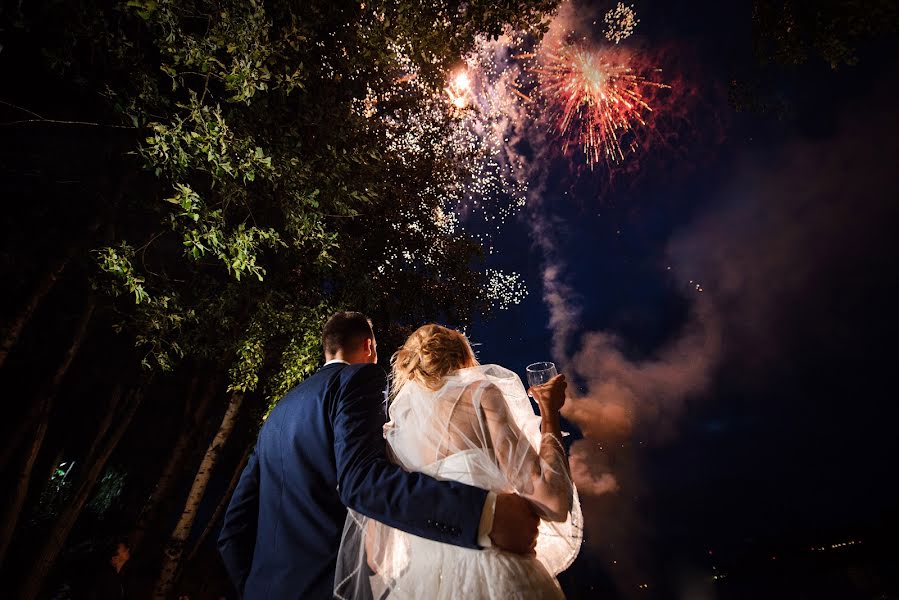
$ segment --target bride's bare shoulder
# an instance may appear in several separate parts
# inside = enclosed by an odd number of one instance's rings
[[[506,403],[501,389],[487,378],[470,381],[465,387],[464,394],[469,397],[471,405],[491,413],[499,413],[505,411]]]

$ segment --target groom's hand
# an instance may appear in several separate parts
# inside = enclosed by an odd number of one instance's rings
[[[496,499],[493,526],[490,535],[493,544],[501,549],[519,554],[533,554],[536,544],[539,517],[533,511],[530,502],[515,494],[499,494]]]

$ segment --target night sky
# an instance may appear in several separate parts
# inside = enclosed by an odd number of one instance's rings
[[[579,442],[593,476],[612,475],[618,490],[583,497],[587,542],[575,566],[560,579],[571,598],[604,594],[640,597],[648,584],[658,597],[737,597],[734,585],[758,585],[793,598],[790,569],[813,571],[803,555],[818,545],[861,539],[870,553],[849,558],[874,589],[895,591],[876,566],[889,549],[876,541],[899,524],[899,485],[894,474],[899,440],[896,430],[897,257],[899,122],[895,112],[899,68],[893,39],[863,45],[857,65],[834,70],[819,60],[785,72],[769,86],[788,108],[781,114],[736,111],[726,95],[729,78],[754,64],[749,3],[692,3],[640,4],[637,43],[658,53],[666,73],[692,93],[667,141],[634,158],[639,166],[610,179],[601,164],[593,171],[575,165],[577,157],[554,159],[540,197],[500,234],[487,264],[522,273],[530,293],[522,303],[469,330],[482,362],[503,364],[523,374],[527,363],[554,358],[575,383],[575,396],[592,395],[602,402],[602,384],[614,384],[621,373],[636,380],[628,432],[608,434],[600,428]],[[558,269],[577,314],[563,357],[555,353],[544,275],[547,265]],[[556,254],[547,258],[532,223],[550,223]],[[819,577],[819,592],[840,597],[840,576]],[[580,426],[596,427],[589,403],[570,426],[577,440]],[[790,566],[772,571],[779,553]],[[729,579],[714,581],[712,575],[724,572]],[[780,588],[761,585],[768,576]]]
[[[586,538],[577,562],[558,577],[568,599],[899,598],[899,39],[895,35],[858,41],[858,63],[832,69],[818,55],[801,66],[763,68],[754,52],[753,1],[632,2],[641,22],[626,44],[661,68],[661,79],[672,85],[653,114],[641,148],[613,168],[600,162],[591,169],[578,151],[564,156],[547,131],[520,131],[512,144],[533,175],[527,206],[498,229],[467,213],[462,220],[467,232],[489,236],[494,249],[482,266],[520,274],[530,293],[520,303],[494,313],[465,329],[482,363],[499,363],[524,377],[526,364],[551,359],[569,377],[569,397],[563,416],[574,474],[580,490]],[[138,435],[125,435],[122,454],[136,478],[122,507],[139,507],[177,433],[181,378],[160,384],[166,408],[146,419]],[[24,160],[39,148],[51,158],[60,182],[89,167],[90,183],[106,194],[106,169],[125,169],[106,150],[122,142],[95,142],[102,152],[93,152],[93,137],[65,137],[49,128],[18,148]],[[18,352],[28,367],[13,374],[24,380],[43,378],[56,347],[38,338],[62,322],[67,336],[83,290],[71,284],[45,311],[64,317],[46,321]],[[56,445],[88,445],[96,412],[84,411],[79,397],[114,366],[98,360],[76,376],[55,419],[66,426]],[[3,96],[14,101],[18,94],[79,118],[88,101],[55,89],[56,78]],[[591,27],[616,1],[580,0],[574,12],[586,42],[601,42],[602,25]],[[756,81],[767,110],[739,106],[729,94],[731,81]],[[211,483],[198,522],[205,522],[219,501],[231,474],[222,470]],[[205,581],[225,580],[216,554],[192,571]],[[30,171],[8,183],[41,198],[54,176],[36,187]],[[109,330],[87,347],[89,356],[106,356]],[[256,417],[240,425],[235,438],[251,440]],[[236,464],[242,449],[237,441],[223,463]],[[30,69],[30,60],[15,68],[9,86]],[[7,223],[32,206],[9,206]],[[23,285],[0,301],[10,311]],[[69,203],[68,190],[47,197]],[[70,417],[91,427],[68,427]]]

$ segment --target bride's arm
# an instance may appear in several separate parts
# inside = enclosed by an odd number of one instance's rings
[[[369,519],[366,524],[365,530],[363,534],[364,538],[364,546],[367,564],[373,573],[377,574],[379,569],[378,564],[378,558],[376,555],[378,549],[376,536],[378,535],[377,528],[378,524],[374,519]]]
[[[564,521],[571,509],[573,495],[568,459],[561,442],[559,411],[564,402],[565,381],[561,376],[549,383],[533,389],[533,393],[541,407],[541,442],[538,454],[508,412],[505,399],[501,391],[495,385],[488,385],[481,391],[480,400],[495,454],[500,467],[512,482],[518,493],[530,501],[543,519],[550,521]]]

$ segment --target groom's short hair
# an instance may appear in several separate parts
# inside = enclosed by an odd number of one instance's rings
[[[367,316],[359,312],[351,311],[342,311],[331,316],[325,325],[322,335],[322,345],[326,355],[333,355],[342,350],[351,350],[356,346],[362,343],[365,339],[374,337],[371,321]]]

